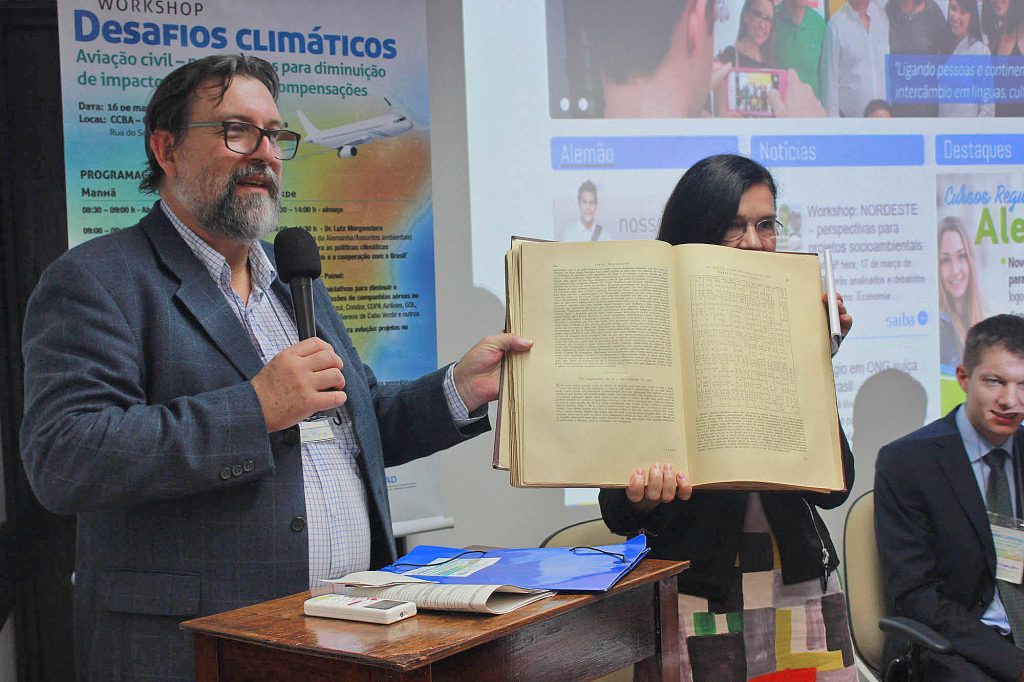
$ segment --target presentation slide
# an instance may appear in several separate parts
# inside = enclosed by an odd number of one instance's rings
[[[525,0],[513,3],[465,3],[464,18],[474,282],[504,299],[503,257],[512,235],[552,240],[655,239],[664,203],[683,172],[698,159],[717,153],[746,154],[771,168],[779,186],[780,250],[833,253],[838,287],[857,323],[833,362],[841,420],[854,441],[855,403],[870,404],[872,395],[909,386],[927,398],[926,419],[935,419],[963,399],[954,377],[966,328],[986,315],[1024,310],[1024,59],[1006,2],[965,0],[902,2],[803,0],[637,0]],[[594,491],[567,491],[567,504],[594,501]]]

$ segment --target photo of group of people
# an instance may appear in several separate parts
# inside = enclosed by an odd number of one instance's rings
[[[728,107],[732,111],[753,116],[766,115],[771,115],[772,111],[768,95],[770,91],[785,92],[782,88],[782,82],[785,78],[785,72],[769,70],[755,70],[735,69],[729,74],[728,93]]]
[[[550,113],[553,118],[660,118],[771,115],[778,117],[931,117],[1024,116],[1024,88],[1012,87],[1024,65],[1024,0],[639,0],[625,4],[611,0],[547,0]],[[761,82],[740,84],[734,75],[752,71],[774,72],[776,85],[760,93]],[[934,73],[937,63],[958,76],[955,87],[944,88]]]

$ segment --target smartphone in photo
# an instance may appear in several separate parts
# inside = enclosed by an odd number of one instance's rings
[[[767,96],[771,89],[778,90],[780,97],[785,97],[786,87],[786,74],[785,70],[771,69],[745,68],[737,67],[730,72],[727,79],[728,86],[727,107],[731,112],[747,116],[756,116],[769,117],[773,115]]]

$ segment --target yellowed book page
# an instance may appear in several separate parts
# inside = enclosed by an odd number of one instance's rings
[[[516,359],[517,376],[518,446],[512,461],[518,460],[520,484],[527,486],[623,487],[636,467],[670,461],[685,469],[680,423],[682,414],[678,341],[675,337],[674,255],[669,245],[653,241],[522,244],[520,253],[521,333],[535,340],[534,348]]]
[[[695,446],[690,455],[692,477],[697,484],[718,487],[838,490],[844,487],[826,313],[823,304],[819,260],[813,255],[757,252],[716,246],[677,245],[682,350],[685,360],[683,382],[687,429],[694,434]]]

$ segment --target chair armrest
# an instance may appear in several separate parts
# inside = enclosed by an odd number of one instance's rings
[[[952,647],[949,641],[931,628],[915,620],[904,617],[887,617],[879,619],[879,628],[884,632],[898,635],[909,641],[935,653],[945,654],[952,652]]]

